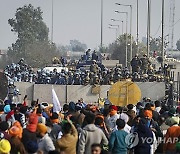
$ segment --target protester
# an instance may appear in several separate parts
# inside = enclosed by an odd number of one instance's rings
[[[104,121],[104,117],[101,115],[97,115],[95,119],[95,125],[103,131],[107,138],[108,140],[109,138],[109,132]]]
[[[128,125],[129,118],[127,114],[125,113],[121,113],[119,118],[123,120],[124,120],[125,124],[124,131],[127,131],[125,132],[130,133],[131,128],[132,127]]]
[[[116,122],[116,123],[118,130],[112,133],[110,137],[109,144],[109,151],[110,151],[114,154],[127,154],[127,143],[125,143],[125,139],[128,133],[123,130],[125,126],[125,121],[121,119],[118,119]]]
[[[102,130],[94,125],[95,120],[95,116],[93,113],[92,115],[86,116],[85,119],[87,121],[87,125],[84,127],[80,135],[79,143],[78,148],[78,154],[87,154],[91,153],[91,145],[95,143],[101,144],[100,143],[103,145],[107,145],[108,143],[108,141],[105,135]]]
[[[180,127],[178,126],[179,122],[180,121],[175,121],[175,119],[172,123],[172,126],[171,127],[167,129],[167,132],[165,136],[164,152],[166,152],[166,154],[175,154],[176,152],[176,148],[175,146],[178,141],[179,141],[180,133]]]
[[[48,154],[49,151],[51,151],[55,150],[55,147],[52,141],[47,132],[47,128],[46,125],[42,124],[43,123],[38,123],[37,126],[37,131],[36,129],[37,137],[39,138],[38,142],[38,146],[39,148],[43,153],[44,154]]]
[[[23,130],[20,123],[17,121],[15,122],[14,122],[12,126],[9,130],[9,134],[12,136],[17,137],[20,139],[22,138],[22,134]]]
[[[11,145],[8,140],[4,139],[3,138],[0,142],[0,154],[9,154],[9,153],[11,149]]]
[[[136,104],[128,104],[125,106],[119,106],[113,105],[107,98],[99,107],[99,104],[89,104],[88,102],[84,102],[83,97],[76,102],[71,101],[63,106],[63,112],[59,109],[54,112],[55,106],[50,105],[49,103],[34,101],[31,104],[23,105],[24,100],[20,103],[16,104],[13,102],[5,101],[4,105],[0,105],[0,152],[3,148],[1,142],[2,140],[3,147],[8,139],[10,146],[5,147],[5,152],[13,154],[19,153],[26,154],[38,154],[42,153],[47,154],[51,153],[54,154],[58,153],[63,154],[75,154],[73,153],[82,154],[102,154],[110,152],[113,154],[124,153],[140,154],[167,153],[177,153],[179,149],[179,122],[180,120],[178,112],[178,107],[169,105],[165,99],[161,101],[154,101],[147,97]],[[133,141],[137,143],[129,146],[129,136],[135,137]],[[171,139],[175,139],[175,141],[170,143],[166,141]],[[123,71],[127,75],[127,69]],[[116,72],[120,70],[116,68]]]
[[[39,149],[37,141],[29,141],[28,140],[27,145],[26,151],[30,154],[36,154],[36,153],[38,150]]]
[[[164,140],[163,135],[172,136],[172,134],[168,131],[171,127],[175,127],[179,128],[179,119],[174,108],[171,108],[167,113],[167,117],[166,114],[165,107],[162,105],[161,109],[158,114],[158,118],[153,118],[154,108],[156,107],[151,103],[147,102],[144,108],[139,102],[135,108],[132,104],[122,107],[118,107],[114,105],[109,105],[105,104],[105,109],[91,104],[87,104],[83,107],[77,103],[71,102],[64,108],[64,112],[56,113],[52,111],[51,107],[44,108],[36,103],[32,103],[33,107],[29,108],[19,104],[18,108],[12,107],[15,105],[8,106],[8,103],[4,109],[5,113],[13,113],[16,120],[10,127],[6,121],[8,121],[7,114],[6,115],[4,121],[0,122],[0,132],[1,130],[0,138],[4,138],[9,140],[12,148],[11,153],[19,152],[23,153],[27,152],[31,154],[33,153],[40,152],[48,153],[49,152],[54,153],[58,151],[62,153],[79,153],[77,154],[86,153],[98,153],[106,151],[110,151],[113,153],[127,153],[127,141],[124,140],[125,136],[119,138],[122,134],[137,133],[140,140],[134,148],[129,151],[140,154],[145,152],[148,154],[158,152],[168,151],[175,147],[176,143],[172,145],[171,144],[157,143],[159,136]],[[153,139],[152,143],[142,141],[144,140],[141,139],[149,137]],[[42,117],[47,121],[44,123],[38,119]],[[20,124],[22,116],[23,114],[23,121],[26,125]],[[104,147],[109,144],[109,149]],[[117,139],[113,142],[116,137],[121,139]],[[80,117],[85,115],[85,118]],[[167,121],[170,127],[166,124]],[[42,114],[42,110],[45,114]],[[17,145],[14,143],[20,143]]]
[[[147,121],[145,119],[141,119],[138,125],[138,127],[136,131],[135,131],[138,135],[139,141],[137,145],[138,146],[135,146],[134,150],[134,154],[150,154],[151,146],[152,143],[153,145],[153,135],[151,130],[148,126]],[[147,140],[142,140],[146,138],[150,138],[151,140],[151,142],[150,142]]]
[[[22,139],[22,143],[24,144],[26,151],[28,148],[28,144],[26,144],[30,141],[37,141],[36,134],[36,130],[38,122],[38,118],[36,114],[34,113],[32,113],[29,115],[27,127],[23,129]]]
[[[117,114],[118,109],[117,106],[113,105],[111,107],[110,105],[110,110],[109,115],[110,115],[108,119],[108,127],[109,127],[111,132],[113,132],[116,128],[116,120],[119,119],[119,114]]]
[[[22,154],[26,154],[26,151],[24,146],[19,137],[15,136],[12,136],[10,140],[11,148],[10,154],[20,154],[18,153]]]
[[[91,154],[101,154],[102,149],[100,144],[92,144],[91,149]]]
[[[129,126],[132,126],[133,121],[136,116],[136,110],[134,108],[133,104],[128,104],[127,107],[128,109],[127,114],[129,117],[129,119],[127,123]]]
[[[27,111],[27,107],[23,106],[20,106],[19,112],[16,112],[14,115],[16,120],[20,122],[21,126],[24,128],[26,128],[27,124],[26,119],[26,115],[25,115]]]
[[[160,101],[156,100],[158,101],[155,101],[155,111],[157,111],[159,113],[161,109]]]
[[[37,108],[36,114],[38,115],[38,123],[41,123],[46,124],[46,118],[42,116],[42,109],[41,108]]]
[[[59,124],[60,120],[59,122],[59,117],[57,113],[53,112],[51,116],[50,117],[51,126],[51,130],[49,134],[54,144],[55,142],[56,144],[56,140],[58,139],[59,132],[62,132],[62,129],[60,125]]]
[[[63,136],[59,139],[57,140],[57,144],[60,149],[60,151],[61,151],[68,154],[76,154],[76,146],[78,139],[78,133],[75,127],[70,120],[68,116],[67,118],[67,122],[64,123],[62,127]]]
[[[6,121],[2,121],[1,123],[0,121],[0,132],[4,134],[3,135],[4,139],[5,139],[9,140],[11,136],[10,136],[9,132],[8,128],[9,130],[9,126],[7,122]]]

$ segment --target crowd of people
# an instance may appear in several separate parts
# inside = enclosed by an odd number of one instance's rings
[[[157,70],[153,69],[153,68],[150,61],[149,60],[145,54],[143,58],[139,58],[137,54],[132,60],[131,63],[132,68],[132,72],[131,74],[130,70],[126,67],[117,66],[113,68],[99,67],[96,60],[98,59],[97,55],[94,53],[92,54],[91,63],[89,69],[73,69],[75,70],[69,69],[67,72],[67,69],[63,69],[59,73],[55,67],[53,71],[50,71],[46,69],[40,69],[36,72],[34,72],[32,67],[26,64],[23,58],[17,63],[18,64],[13,63],[9,65],[4,69],[4,73],[7,77],[9,81],[18,82],[34,82],[38,84],[46,84],[69,85],[88,85],[88,84],[92,85],[96,84],[101,85],[110,85],[118,81],[120,81],[126,79],[132,79],[132,81],[139,82],[152,82],[156,81],[159,82],[170,81],[170,69],[169,67],[166,63],[163,68],[161,67]],[[89,59],[90,53],[89,55],[89,51],[87,55],[85,55],[84,59]]]
[[[85,103],[82,98],[76,103],[71,101],[69,104],[64,104],[62,111],[57,112],[53,112],[53,106],[48,104],[40,103],[36,101],[32,101],[30,106],[27,106],[27,96],[21,104],[11,104],[8,100],[4,102],[4,105],[0,105],[0,154],[79,154],[152,154],[157,153],[174,154],[180,152],[180,142],[179,138],[180,136],[179,117],[180,107],[168,106],[163,102],[157,101],[152,101],[148,98],[143,100],[142,102],[138,102],[137,105],[129,104],[126,106],[117,106],[113,105],[108,102],[105,102],[103,108],[96,105]]]

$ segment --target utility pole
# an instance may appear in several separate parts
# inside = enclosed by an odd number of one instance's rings
[[[128,39],[127,34],[128,36],[127,32],[128,26],[128,12],[121,12],[116,10],[115,12],[117,13],[121,13],[126,14],[126,32],[125,36],[126,34],[125,39],[126,39],[125,42],[125,66],[127,67],[128,62],[127,61],[127,51],[128,53],[127,49],[127,45]],[[119,5],[119,4],[118,3],[118,5]]]
[[[116,38],[115,36],[115,41],[117,41],[118,33],[118,28],[108,27],[110,29],[114,29],[116,33],[115,34]]]
[[[175,0],[170,0],[170,9],[169,24],[169,41],[168,39],[169,44],[169,48],[172,52],[174,48],[174,26],[175,12]]]
[[[128,13],[126,11],[126,41],[125,45],[126,43],[125,52],[126,56],[125,63],[126,68],[128,65],[128,57],[127,59],[128,55],[127,53],[128,51],[127,47],[128,37],[127,31],[128,23]]]
[[[53,10],[54,12],[53,8],[54,10],[53,5],[53,0],[52,1],[52,27],[51,38],[51,42],[53,42],[53,24],[54,20],[53,22],[54,18],[53,20],[54,15],[53,17]]]
[[[127,6],[125,7],[130,7],[130,50],[129,63],[132,59],[132,5],[121,4],[119,3],[115,3],[116,5]],[[128,65],[129,67],[129,69],[131,69],[130,65]]]
[[[123,20],[121,21],[122,25],[122,36],[124,33],[124,21]]]
[[[150,7],[150,0],[148,0],[148,7],[147,20],[147,57],[149,58],[150,44],[150,12],[151,14]]]
[[[130,10],[131,12],[130,13],[131,13],[131,15],[130,15],[130,59],[129,59],[129,62],[132,60],[132,54],[134,54],[132,53],[132,5],[129,5],[130,6]],[[129,66],[129,67],[132,68]],[[129,64],[130,65],[130,64]]]
[[[164,0],[162,0],[162,50],[161,48],[162,54],[162,60],[163,58],[162,65],[163,68],[164,64]]]
[[[100,43],[101,50],[102,52],[103,42],[103,0],[101,0],[101,45]]]
[[[139,53],[139,0],[137,0],[137,53]]]

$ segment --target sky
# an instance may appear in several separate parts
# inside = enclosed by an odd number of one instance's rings
[[[87,44],[88,48],[97,49],[100,44],[101,10],[101,0],[53,0],[54,4],[54,17],[53,15],[54,21],[53,28],[54,26],[53,41],[58,45],[65,45],[69,44],[69,40],[76,39],[83,43]],[[11,44],[15,42],[17,38],[17,34],[11,32],[11,28],[8,23],[8,19],[15,17],[15,13],[17,8],[25,5],[31,4],[35,7],[40,7],[43,12],[43,20],[47,25],[49,29],[49,39],[51,38],[52,26],[52,0],[0,0],[1,3],[0,8],[0,49],[7,49]],[[108,26],[110,24],[120,25],[120,29],[118,33],[121,34],[122,32],[122,25],[120,21],[111,21],[111,19],[124,20],[124,33],[125,31],[125,14],[121,14],[115,13],[115,10],[124,11],[128,11],[130,16],[130,8],[116,5],[114,3],[131,4],[133,8],[132,23],[132,34],[136,39],[136,0],[103,0],[103,44],[106,46],[114,41],[116,37],[115,29],[109,29]],[[162,0],[151,0],[152,5],[151,8],[151,37],[159,37],[161,34],[161,27],[159,28],[161,21],[161,4]],[[142,37],[146,36],[147,16],[147,0],[139,0],[139,39],[142,40]],[[169,34],[169,28],[170,0],[165,0],[165,35]],[[180,21],[174,26],[174,45],[180,37],[179,26],[180,28]],[[180,0],[176,0],[175,23],[180,19]],[[128,34],[130,30],[130,17],[128,21]]]

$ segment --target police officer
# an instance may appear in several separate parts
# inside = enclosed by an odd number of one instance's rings
[[[13,81],[10,81],[8,87],[8,98],[11,102],[12,103],[15,90],[16,86],[14,85]]]
[[[86,52],[86,60],[90,60],[90,53],[91,49],[88,49]]]
[[[92,65],[90,67],[90,71],[96,74],[98,74],[96,73],[100,70],[99,69],[98,65],[97,65],[95,60],[93,60]]]
[[[168,64],[166,64],[168,63],[164,64],[164,70],[163,68],[164,72],[164,76],[166,77],[169,77],[170,76],[170,72],[171,70]]]
[[[92,54],[92,60],[96,60],[97,62],[98,58],[96,51],[94,50]]]
[[[143,56],[144,57],[140,59],[141,61],[141,70],[142,74],[147,74],[148,67],[149,67],[151,63],[149,59],[145,53]]]
[[[100,81],[98,75],[95,75],[93,79],[93,85],[98,84],[100,84]]]
[[[73,85],[81,85],[81,79],[79,73],[76,73],[74,77],[74,80]]]
[[[132,74],[135,72],[139,72],[140,66],[141,66],[141,62],[137,54],[135,56],[131,61],[132,70]]]

